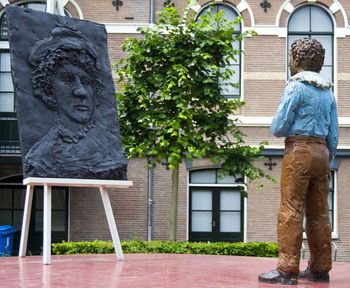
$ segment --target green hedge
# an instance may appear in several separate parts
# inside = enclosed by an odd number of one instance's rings
[[[196,254],[219,255],[253,256],[258,257],[277,257],[278,253],[278,246],[274,243],[252,242],[246,243],[236,242],[234,243],[218,242],[213,243],[209,242],[181,242],[159,241],[129,241],[125,242],[121,241],[122,247],[124,253],[158,253],[181,254]],[[96,240],[92,242],[65,242],[52,244],[52,252],[57,255],[68,254],[103,254],[114,253],[113,243],[109,242]]]

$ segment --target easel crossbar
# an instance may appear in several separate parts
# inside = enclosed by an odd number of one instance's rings
[[[51,264],[51,200],[52,202],[51,193],[52,186],[75,187],[80,187],[99,188],[110,232],[113,242],[117,259],[118,260],[124,260],[124,257],[116,224],[107,188],[127,188],[133,185],[132,181],[110,180],[82,179],[58,178],[44,178],[28,177],[23,180],[24,185],[27,185],[25,204],[23,217],[21,238],[19,252],[19,257],[24,257],[26,254],[29,226],[33,195],[34,186],[44,186],[44,207],[43,248],[43,264]]]

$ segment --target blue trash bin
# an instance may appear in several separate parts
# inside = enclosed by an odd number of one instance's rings
[[[0,256],[12,256],[13,238],[14,234],[16,231],[15,227],[8,225],[2,225],[4,226],[0,226]]]

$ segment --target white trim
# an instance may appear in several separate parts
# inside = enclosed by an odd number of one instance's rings
[[[56,0],[47,0],[46,3],[46,12],[48,13],[55,14],[55,12]]]
[[[189,187],[226,187],[231,188],[244,187],[247,185],[241,184],[211,184],[205,183],[197,184],[189,183]],[[192,171],[188,171],[191,172],[196,171],[194,170]],[[215,169],[214,167],[213,169]]]
[[[140,34],[140,32],[136,30],[141,27],[148,27],[151,25],[148,23],[139,23],[133,24],[115,23],[101,23],[105,25],[107,32],[107,33],[130,34]]]
[[[0,4],[1,2],[2,6],[6,7],[4,6],[9,5],[9,0],[0,0]]]
[[[338,38],[344,38],[348,35],[350,35],[350,31],[349,27],[345,28],[336,28],[334,34],[335,37]]]
[[[338,0],[334,0],[334,3],[332,4],[337,3],[339,6],[343,17],[344,23],[344,27],[349,28],[348,17],[348,16],[343,6]]]
[[[243,221],[244,221],[243,226],[244,231],[243,232],[243,242],[245,242],[245,244],[248,240],[247,238],[248,216],[247,209],[248,211],[247,204],[247,197],[244,197],[243,206],[244,210]],[[245,190],[246,192],[246,189]]]
[[[201,5],[194,0],[195,1],[192,1],[189,5],[189,9],[190,9],[196,12],[197,14],[198,12],[201,8]]]
[[[283,10],[284,10],[290,14],[295,8],[290,2],[289,2],[285,4],[283,8]]]
[[[249,8],[248,4],[246,3],[248,2],[242,1],[236,6],[236,7],[239,12],[241,12]]]
[[[337,171],[333,169],[334,183],[333,204],[333,217],[334,215],[333,222],[333,232],[332,230],[331,236],[332,240],[335,240],[339,238],[338,229],[338,203],[337,198],[338,200],[337,191]],[[307,238],[306,234],[307,233],[303,232],[303,240],[306,240]]]
[[[280,8],[276,16],[275,26],[277,27],[279,26],[280,18],[284,9],[286,11],[289,12],[289,14],[294,10],[294,6],[290,3],[290,0],[286,0],[280,7]]]
[[[244,94],[245,96],[244,89],[244,82],[245,80],[244,73],[245,75],[244,71],[245,57],[245,53],[241,53],[240,56],[240,76],[240,92],[239,99],[243,101],[244,101]],[[244,38],[240,44],[241,46],[241,50],[245,51],[244,47],[245,45],[245,43]],[[243,23],[242,21],[241,31],[243,31],[244,30]]]
[[[89,179],[83,179],[61,178],[47,178],[31,177],[23,179],[23,184],[26,185],[41,186],[43,185],[69,187],[109,187],[124,188],[133,187],[133,181],[115,180],[111,180]]]
[[[9,49],[9,42],[7,41],[0,41],[0,49]]]
[[[334,95],[337,102],[338,96],[338,62],[337,42],[338,42],[337,39],[336,30],[338,30],[339,29],[334,29],[333,42],[333,65],[333,74],[334,80],[333,78],[334,90]],[[333,21],[333,27],[336,27],[336,23],[335,19],[333,15],[330,15],[330,16]]]
[[[233,115],[232,114],[231,119],[238,119],[239,123],[237,123],[237,126],[244,127],[268,127],[271,125],[272,119],[274,117],[269,117],[261,116],[263,117],[249,116]],[[345,128],[350,127],[350,117],[338,117],[339,127],[341,128]]]
[[[232,118],[234,119],[238,119],[239,121],[239,123],[237,123],[237,126],[244,127],[264,127],[264,126],[268,127],[270,126],[272,121],[272,117],[261,117],[249,116],[245,116],[233,115]]]
[[[322,8],[330,11],[332,15],[340,10],[342,14],[344,22],[344,27],[335,28],[334,31],[334,35],[337,37],[345,37],[349,35],[350,35],[350,32],[348,18],[347,14],[344,8],[341,3],[337,0],[334,0],[333,4],[329,7],[328,8],[328,9],[323,6],[321,6]],[[290,0],[286,0],[281,6],[277,14],[275,23],[275,27],[279,27],[279,24],[281,16],[283,11],[287,11],[290,15],[294,10],[295,8],[290,2]],[[277,33],[276,31],[275,35],[279,35],[281,37],[285,37],[288,35],[283,36],[283,33]],[[313,3],[317,4],[317,1],[308,1],[308,3]],[[335,20],[333,19],[334,23],[336,24]],[[302,4],[297,7],[304,5]],[[270,34],[266,34],[267,35],[272,35]],[[265,31],[261,31],[262,33]],[[265,34],[261,34],[261,35],[265,35]],[[333,26],[336,27],[336,25]]]
[[[338,202],[337,181],[338,181],[337,172],[335,169],[333,174],[334,178],[334,183],[333,206],[333,215],[334,217],[333,222],[334,220],[333,224],[332,239],[337,239],[338,237]]]
[[[271,35],[285,38],[286,36],[287,38],[287,28],[283,27],[279,27],[274,25],[254,25],[256,26],[248,27],[244,27],[246,28],[242,31],[244,32],[248,30],[252,30],[256,32],[259,35]]]
[[[266,149],[278,150],[282,149],[283,150],[285,149],[285,145],[283,144],[284,145],[280,144],[282,145],[275,144],[277,145],[266,145]],[[341,149],[345,150],[349,150],[350,149],[350,145],[339,145],[338,144],[337,149],[341,150]],[[249,145],[253,147],[259,147],[256,145]],[[284,139],[283,137],[279,138],[283,141]],[[340,155],[339,157],[341,157]]]
[[[246,1],[247,0],[243,0],[245,1],[247,5],[247,9],[249,13],[251,21],[251,26],[254,27],[255,25],[255,19],[253,11],[250,6]]]
[[[189,223],[190,215],[189,208],[190,190],[189,182],[190,176],[190,170],[187,170],[187,191],[186,208],[186,236],[185,238],[188,242],[189,240],[189,236],[190,230]]]
[[[69,2],[74,6],[78,13],[79,17],[79,19],[83,20],[81,19],[83,19],[83,15],[82,11],[79,6],[76,2],[77,1],[71,0],[66,1]]]
[[[244,211],[243,218],[244,223],[243,224],[243,230],[244,228],[243,235],[243,242],[247,242],[248,241],[247,236],[248,238],[247,228],[248,230],[248,201],[247,197],[244,197],[243,206]],[[244,175],[244,183],[248,183],[248,180],[246,175]],[[248,186],[246,185],[244,185],[244,190],[247,194],[248,188]]]
[[[329,7],[330,11],[334,14],[335,13],[341,9],[341,7],[339,3],[340,2],[333,2],[331,6]]]
[[[287,28],[285,27],[279,27],[272,25],[257,25],[255,26],[249,27],[245,27],[245,28],[241,30],[244,32],[250,30],[256,31],[258,35],[263,36],[277,36],[282,38],[286,38],[288,33],[287,32]],[[344,38],[348,36],[350,36],[350,27],[338,27],[334,29],[334,34],[335,38]]]

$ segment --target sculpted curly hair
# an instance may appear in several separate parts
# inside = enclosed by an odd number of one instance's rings
[[[304,39],[299,39],[294,42],[291,46],[291,54],[296,65],[302,68],[306,71],[312,71],[317,73],[321,70],[324,63],[325,54],[325,50],[320,42],[315,39],[302,38]]]
[[[98,105],[101,97],[102,86],[103,87],[99,70],[96,68],[94,58],[85,50],[70,50],[58,49],[53,51],[49,50],[45,57],[40,60],[35,66],[32,72],[32,84],[34,96],[43,101],[50,110],[55,111],[57,110],[57,101],[56,97],[59,95],[54,95],[53,90],[53,84],[55,73],[59,67],[68,64],[76,65],[84,70],[90,75],[92,80],[95,84],[96,105]]]

